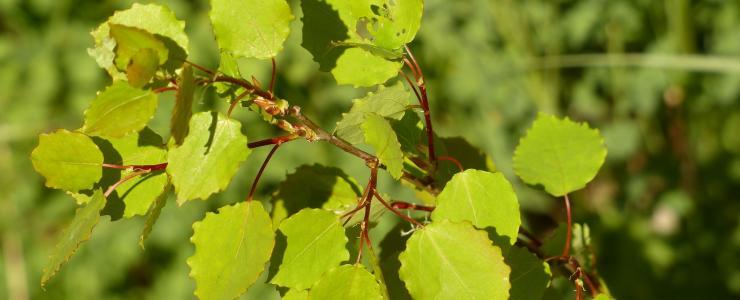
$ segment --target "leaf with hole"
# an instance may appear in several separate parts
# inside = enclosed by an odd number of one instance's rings
[[[534,123],[527,133],[520,141],[516,149],[513,160],[514,171],[524,182],[534,185],[539,184],[543,185],[546,191],[554,196],[561,196],[582,188],[593,179],[604,162],[607,153],[603,139],[597,129],[591,129],[587,124],[574,122],[567,118],[561,119],[551,115],[539,114]]]
[[[195,246],[195,253],[187,259],[187,263],[190,267],[190,277],[194,279],[196,283],[195,295],[200,299],[234,299],[239,297],[254,283],[265,268],[265,264],[269,261],[275,242],[275,236],[270,218],[259,201],[249,201],[223,207],[219,209],[218,213],[207,213],[204,219],[193,224],[194,231],[191,241]]]
[[[34,169],[40,174],[46,178],[46,186],[74,192],[90,188],[101,179],[102,175],[103,154],[95,143],[86,135],[61,129],[49,134],[41,134],[39,138],[39,144],[31,154],[31,159]]]

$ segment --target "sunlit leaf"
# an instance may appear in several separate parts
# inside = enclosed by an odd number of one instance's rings
[[[129,84],[134,87],[140,88],[147,84],[154,76],[158,66],[159,62],[156,50],[150,48],[146,48],[138,51],[131,59],[126,69],[127,76]]]
[[[310,291],[309,296],[312,299],[339,299],[350,300],[381,299],[383,298],[380,291],[380,287],[374,276],[361,265],[342,265],[328,272]]]
[[[367,51],[359,48],[350,48],[345,50],[336,62],[336,66],[331,72],[338,84],[350,84],[356,87],[367,87],[384,83],[389,79],[397,75],[402,66],[401,61],[390,61],[374,55]]]
[[[217,214],[207,213],[203,220],[193,224],[194,233],[191,240],[195,247],[195,252],[186,262],[191,267],[190,276],[196,283],[195,295],[200,299],[235,299],[241,295],[256,281],[270,257],[274,246],[274,232],[269,216],[259,201],[239,202],[234,205],[222,207]]]
[[[90,106],[85,112],[85,120],[82,131],[90,135],[112,138],[119,138],[131,133],[139,131],[144,128],[149,121],[153,116],[158,104],[158,96],[150,91],[137,89],[131,86],[125,81],[117,81],[103,91],[91,102]]]
[[[365,137],[365,142],[374,148],[377,156],[380,162],[385,165],[387,170],[393,178],[400,179],[403,169],[403,154],[401,150],[401,146],[397,139],[395,134],[389,122],[381,116],[372,113],[367,115],[362,126]]]
[[[516,149],[513,161],[515,171],[522,180],[533,185],[542,184],[547,192],[555,196],[560,196],[582,188],[593,179],[605,160],[606,154],[603,139],[597,130],[589,128],[587,124],[573,122],[567,118],[563,119],[548,115],[540,114],[525,136],[521,140]]]
[[[81,244],[89,239],[93,229],[100,219],[100,211],[104,208],[106,201],[101,190],[95,190],[85,206],[78,208],[75,213],[75,216],[71,223],[64,231],[61,235],[61,239],[51,256],[48,264],[44,269],[40,284],[43,286],[58,272],[62,265],[66,263],[77,250]]]
[[[188,133],[190,119],[192,115],[192,106],[194,98],[195,84],[195,80],[192,67],[188,64],[182,68],[180,76],[178,76],[177,83],[178,89],[176,94],[175,105],[170,122],[170,132],[175,144],[180,146]]]
[[[336,135],[353,144],[358,144],[364,142],[364,134],[361,127],[367,113],[374,113],[380,116],[397,120],[402,118],[409,103],[410,92],[400,82],[389,87],[379,86],[376,92],[370,92],[364,97],[353,101],[353,104],[349,112],[342,115],[342,119],[338,122],[335,130]]]
[[[283,43],[289,34],[289,23],[293,18],[288,3],[284,0],[246,0],[240,1],[218,0],[211,0],[211,9],[210,16],[218,44],[220,49],[241,57],[270,58],[275,56],[283,49]]]
[[[212,194],[225,189],[235,174],[240,164],[246,159],[251,151],[246,147],[247,139],[241,132],[241,124],[237,121],[220,114],[205,112],[192,115],[189,126],[189,132],[182,145],[170,150],[167,159],[168,163],[167,172],[171,177],[177,196],[177,200],[180,205],[189,200],[196,199],[206,199]]]
[[[347,238],[337,216],[330,212],[318,209],[304,209],[282,222],[279,229],[287,238],[287,247],[277,274],[271,281],[275,285],[299,289],[309,288],[322,277],[322,274],[350,258],[346,248]]]
[[[153,34],[141,29],[115,24],[109,24],[110,36],[115,40],[117,45],[115,50],[116,56],[114,61],[116,66],[121,70],[125,70],[128,66],[132,58],[142,50],[146,49],[150,49],[157,54],[159,64],[163,64],[168,59],[169,53],[163,42],[156,38]]]
[[[504,262],[501,250],[493,245],[485,232],[477,230],[468,222],[454,223],[447,220],[434,222],[416,231],[407,242],[406,249],[399,257],[401,264],[399,274],[413,298],[418,299],[508,299],[510,286],[509,280],[510,268]]]
[[[31,154],[31,160],[36,171],[46,178],[46,186],[75,192],[81,190],[91,188],[102,176],[103,155],[97,146],[90,138],[83,134],[62,129],[49,134],[41,134],[39,138],[39,144]]]
[[[438,195],[436,207],[432,214],[432,219],[435,221],[447,219],[453,221],[469,221],[478,228],[493,227],[499,235],[508,236],[512,244],[516,241],[520,224],[519,203],[511,185],[501,173],[494,173],[471,169],[455,175],[446,185],[442,192]]]

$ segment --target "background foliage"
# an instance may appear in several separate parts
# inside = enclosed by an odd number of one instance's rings
[[[460,135],[485,151],[512,182],[529,227],[538,232],[551,232],[563,215],[560,204],[542,191],[526,187],[511,173],[513,149],[539,110],[589,122],[604,133],[609,153],[605,166],[588,188],[573,195],[576,221],[589,224],[599,270],[614,296],[625,299],[686,298],[726,299],[740,295],[740,94],[740,4],[733,1],[658,1],[636,0],[588,1],[426,0],[421,29],[412,46],[427,77],[435,126],[441,136]],[[215,208],[242,200],[261,161],[249,159],[225,192],[208,202],[192,201],[179,210],[171,198],[143,251],[137,244],[142,218],[113,223],[104,217],[90,240],[43,292],[37,283],[48,255],[74,212],[74,205],[62,192],[43,188],[43,179],[32,170],[29,155],[41,132],[81,126],[82,114],[97,91],[108,85],[108,78],[86,51],[93,43],[89,32],[116,10],[130,7],[132,1],[0,0],[0,234],[0,298],[155,299],[190,299],[195,288],[184,259],[193,254],[190,225]],[[290,3],[296,17],[284,51],[278,55],[277,94],[303,107],[305,112],[329,129],[365,90],[337,85],[330,74],[317,72],[319,66],[300,45],[301,13],[297,0]],[[318,163],[339,167],[362,183],[368,178],[363,164],[330,146],[300,141],[283,145],[263,177],[256,199],[269,199],[282,180],[300,165]],[[218,53],[209,21],[207,1],[170,1],[162,1],[187,23],[191,60],[215,69]],[[245,110],[234,114],[247,125],[244,130],[251,140],[275,136],[278,132]],[[165,132],[174,100],[164,93],[151,128]],[[269,81],[269,63],[245,60],[237,62],[242,74],[253,74],[263,82]],[[381,250],[383,235],[398,228],[398,219],[387,213],[371,235]],[[226,108],[209,90],[197,95],[196,109]],[[259,283],[244,298],[278,297],[275,290]],[[394,198],[412,199],[409,189],[388,190]],[[252,155],[264,156],[267,149],[256,149]]]

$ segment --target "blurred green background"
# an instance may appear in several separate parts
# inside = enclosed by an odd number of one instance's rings
[[[530,1],[498,0],[426,0],[422,28],[412,46],[427,77],[435,128],[443,137],[460,135],[492,156],[499,170],[514,182],[529,227],[543,235],[564,218],[560,201],[521,184],[511,170],[512,151],[538,111],[566,115],[601,129],[609,151],[605,166],[588,188],[573,195],[576,221],[589,224],[597,258],[597,269],[618,299],[739,299],[740,290],[740,1],[638,0]],[[110,80],[86,52],[93,42],[89,32],[116,10],[130,7],[130,1],[0,0],[0,299],[191,299],[194,287],[184,260],[193,253],[191,223],[217,207],[243,199],[267,149],[255,150],[225,193],[206,201],[193,202],[179,208],[171,198],[143,251],[137,244],[142,218],[112,222],[105,217],[87,243],[43,292],[38,285],[41,271],[60,233],[74,213],[75,202],[61,191],[45,188],[28,159],[40,133],[58,128],[79,129],[86,106]],[[291,0],[296,20],[284,52],[278,58],[277,94],[304,107],[304,112],[330,130],[354,98],[367,91],[336,85],[330,75],[319,72],[309,53],[300,47],[300,4]],[[286,174],[303,164],[319,163],[341,167],[361,182],[368,177],[361,162],[325,144],[287,143],[274,157],[257,192],[266,201]],[[215,68],[219,59],[209,23],[207,1],[155,1],[169,6],[180,19],[186,20],[192,61]],[[245,109],[236,113],[251,141],[274,136],[279,132],[261,122],[255,114]],[[160,106],[151,127],[160,134],[168,132],[168,114],[174,102],[170,94],[160,98]],[[269,81],[269,62],[241,61],[242,74],[252,74],[264,82]],[[200,91],[196,109],[225,109],[226,104],[209,91]],[[411,200],[414,193],[383,176],[380,188],[400,199]],[[265,299],[278,296],[268,285],[258,284],[243,298]],[[388,232],[393,223],[378,230]]]

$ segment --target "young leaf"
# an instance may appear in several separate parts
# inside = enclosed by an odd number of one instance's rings
[[[83,134],[62,129],[49,134],[40,134],[39,144],[31,154],[32,163],[35,170],[46,178],[46,186],[74,192],[81,190],[92,188],[95,183],[99,181],[102,176],[103,155],[97,146],[90,138]]]
[[[507,236],[512,244],[517,241],[518,229],[521,223],[519,211],[519,203],[511,185],[501,173],[493,173],[471,169],[458,173],[448,182],[437,198],[437,205],[432,214],[432,220],[437,221],[447,219],[453,221],[469,221],[478,228],[494,227],[499,235]]]
[[[190,119],[192,115],[192,106],[194,98],[195,86],[195,79],[194,79],[192,66],[187,63],[182,69],[180,74],[177,79],[178,91],[177,89],[175,104],[170,122],[170,128],[171,136],[174,140],[175,145],[181,145],[188,132]]]
[[[172,40],[187,54],[189,41],[185,31],[185,22],[178,20],[174,13],[165,6],[154,4],[142,4],[134,3],[131,8],[123,11],[118,11],[109,19],[108,23],[114,24],[118,24],[141,29],[146,31]]]
[[[330,212],[318,209],[304,209],[284,221],[280,224],[280,230],[287,238],[287,247],[277,274],[270,282],[280,286],[300,289],[310,288],[326,272],[349,258],[349,254],[346,248],[347,239],[343,228],[336,215]]]
[[[219,47],[223,51],[232,53],[238,56],[264,59],[276,56],[283,48],[283,43],[289,34],[289,23],[294,18],[290,11],[288,3],[284,0],[245,0],[241,1],[219,0],[211,0],[211,9],[210,16]]]
[[[277,224],[284,218],[297,212],[304,208],[322,208],[328,210],[335,210],[345,208],[349,206],[355,206],[361,193],[356,181],[344,173],[341,169],[314,164],[301,166],[293,173],[287,175],[285,180],[281,182],[273,200],[274,207],[281,207],[285,208],[285,214],[279,216],[273,208],[273,221]]]
[[[331,72],[338,84],[350,84],[356,87],[368,87],[384,83],[389,79],[397,75],[402,66],[401,61],[390,61],[380,57],[376,56],[369,52],[360,48],[349,48],[337,59],[335,68]]]
[[[149,48],[140,49],[131,59],[126,69],[127,76],[129,84],[134,87],[140,88],[147,84],[153,77],[159,65],[159,61],[156,50]]]
[[[115,191],[125,204],[123,217],[129,218],[138,215],[143,215],[147,213],[154,202],[164,190],[168,182],[167,174],[160,170],[142,175],[127,181],[118,186]],[[125,137],[118,139],[110,139],[109,141],[122,160],[110,162],[123,165],[151,165],[160,164],[166,161],[167,153],[165,149],[161,148],[162,140],[158,135],[146,127],[138,134],[131,134]],[[120,177],[122,178],[132,173],[134,170],[128,169],[121,171]]]
[[[86,205],[77,209],[71,224],[63,231],[61,240],[50,257],[50,261],[45,268],[41,280],[42,287],[56,274],[62,265],[66,263],[77,250],[81,244],[90,238],[93,229],[100,219],[100,211],[104,208],[106,201],[101,190],[96,190],[87,202]]]
[[[157,55],[159,64],[163,64],[168,58],[169,52],[163,43],[152,34],[141,29],[115,24],[109,24],[110,36],[115,40],[117,45],[116,50],[115,64],[120,70],[125,70],[134,56],[140,51],[144,49],[152,49]]]
[[[205,200],[212,194],[221,190],[225,189],[241,163],[246,159],[251,151],[246,147],[247,139],[241,132],[241,124],[237,121],[220,114],[206,112],[202,112],[192,116],[189,126],[189,133],[182,145],[170,150],[167,159],[168,163],[167,172],[170,176],[176,192],[178,204],[182,205],[186,201],[199,198]]]
[[[133,87],[124,81],[116,81],[102,92],[91,102],[90,106],[85,112],[85,120],[82,131],[90,135],[112,138],[119,138],[131,133],[139,131],[145,127],[148,122],[153,116],[158,104],[158,96],[150,91],[141,90]]]
[[[217,214],[207,213],[204,219],[193,224],[194,233],[190,241],[195,245],[195,254],[187,259],[187,264],[191,267],[190,276],[196,283],[195,295],[200,299],[233,299],[239,297],[256,281],[270,257],[274,246],[274,232],[269,216],[259,201],[239,202],[234,205],[222,207]]]
[[[383,299],[380,291],[380,287],[374,276],[361,265],[342,265],[330,271],[313,287],[309,293],[310,299],[339,299],[348,300]]]
[[[389,122],[381,116],[372,113],[367,115],[362,126],[365,136],[365,142],[376,150],[376,154],[380,162],[385,165],[387,170],[393,178],[400,179],[403,171],[403,154],[401,151],[401,146],[397,139],[395,134]]]
[[[555,196],[561,196],[584,187],[590,181],[594,178],[605,159],[607,151],[598,130],[589,128],[587,124],[573,122],[567,118],[559,119],[552,115],[539,114],[532,127],[520,141],[516,149],[513,161],[513,167],[518,176],[525,182],[533,185],[542,184],[547,192]]]
[[[500,249],[492,245],[485,232],[477,230],[468,222],[454,223],[447,220],[434,222],[416,231],[407,242],[406,250],[398,257],[401,263],[399,274],[413,298],[424,299],[508,299],[510,285],[509,280],[510,268],[505,263]]]
[[[364,134],[361,127],[367,113],[374,113],[380,116],[397,120],[403,117],[411,95],[409,91],[400,82],[389,87],[379,86],[376,92],[371,92],[361,99],[355,99],[349,112],[342,115],[342,119],[338,122],[335,130],[336,135],[353,144],[358,144],[364,142]]]

